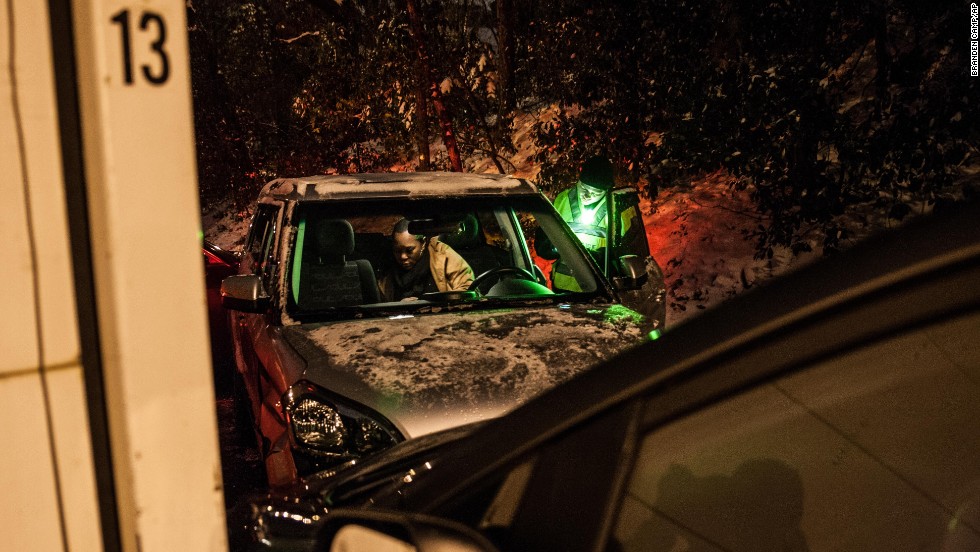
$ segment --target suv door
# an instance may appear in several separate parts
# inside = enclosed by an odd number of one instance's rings
[[[257,349],[262,346],[256,343],[263,341],[264,330],[274,317],[269,313],[251,314],[238,311],[230,311],[230,324],[235,351],[236,364],[239,379],[238,383],[243,384],[245,393],[238,392],[237,400],[247,400],[251,412],[256,414],[261,412],[261,394],[260,375],[261,365]],[[281,208],[274,205],[260,205],[253,217],[239,269],[240,274],[261,275],[267,294],[274,292],[277,264],[277,248],[278,224]]]
[[[613,190],[613,210],[621,216],[610,219],[615,223],[624,225],[625,229],[617,229],[613,232],[614,240],[612,255],[613,261],[632,254],[641,260],[646,274],[646,279],[642,286],[637,289],[626,289],[618,291],[622,304],[656,322],[662,331],[666,316],[666,290],[663,273],[651,252],[640,210],[638,190],[631,188]],[[606,276],[612,279],[625,274],[620,274],[618,263],[614,261],[611,273]]]

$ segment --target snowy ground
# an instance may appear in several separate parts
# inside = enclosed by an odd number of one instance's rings
[[[205,239],[228,251],[236,251],[242,248],[251,219],[251,212],[236,212],[230,206],[230,202],[219,206],[212,211],[205,213],[202,217],[202,225]]]

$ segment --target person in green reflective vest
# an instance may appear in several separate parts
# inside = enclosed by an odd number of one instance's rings
[[[571,187],[559,193],[552,204],[600,266],[605,269],[605,249],[607,244],[609,201],[612,196],[610,192],[615,185],[613,165],[606,157],[598,156],[589,159],[583,164],[578,181]],[[559,260],[553,265],[552,281],[555,288],[571,291],[581,290],[570,268]],[[615,231],[618,235],[623,236],[631,229],[637,213],[637,209],[629,208],[619,213]]]

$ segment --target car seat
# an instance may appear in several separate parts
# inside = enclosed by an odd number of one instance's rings
[[[313,220],[306,228],[297,304],[302,310],[316,310],[333,307],[375,303],[379,301],[378,285],[370,262],[363,259],[347,261],[355,246],[353,228],[348,221],[341,219]]]
[[[363,259],[369,262],[374,270],[376,278],[388,273],[394,268],[394,259],[392,253],[393,242],[390,236],[377,232],[361,233],[355,232],[355,243],[354,250],[348,259]]]

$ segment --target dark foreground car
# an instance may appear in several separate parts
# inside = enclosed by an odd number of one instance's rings
[[[242,257],[240,274],[223,281],[223,304],[232,311],[236,363],[254,417],[269,483],[279,486],[322,468],[365,457],[401,441],[500,414],[614,354],[642,342],[650,332],[663,329],[663,279],[654,261],[627,254],[617,259],[618,273],[607,279],[542,194],[528,182],[507,176],[448,173],[393,173],[279,179],[263,188]],[[447,244],[467,262],[475,277],[467,289],[445,289],[398,301],[381,295],[382,284],[396,277],[391,230],[404,219],[412,235],[422,235],[439,249],[428,258],[439,268],[448,265]],[[558,257],[574,272],[574,291],[557,288],[550,279],[550,262]],[[620,293],[655,303],[652,307],[626,303]],[[653,317],[640,315],[635,309],[659,314]]]
[[[907,550],[980,551],[980,208],[941,220],[910,226],[738,298],[538,397],[508,415],[472,429],[402,444],[371,460],[253,502],[250,530],[256,547],[345,551],[424,550],[660,551],[823,550],[884,551]]]

